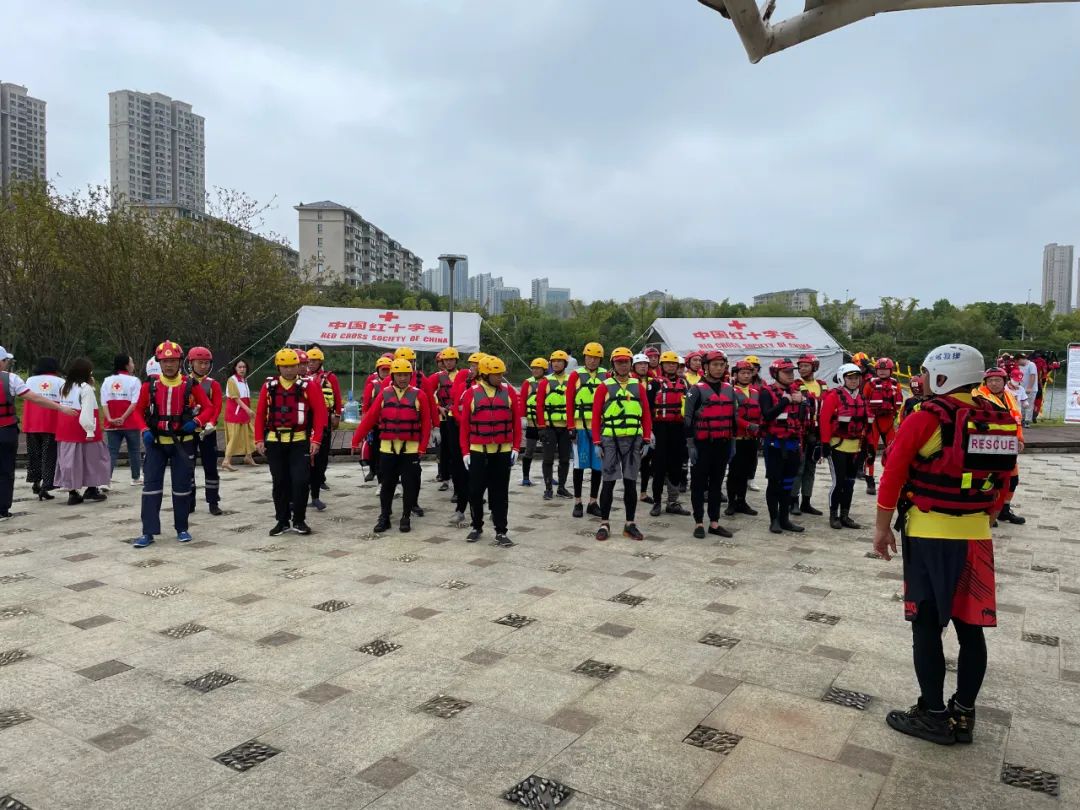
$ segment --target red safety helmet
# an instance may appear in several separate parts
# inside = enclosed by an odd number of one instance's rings
[[[646,348],[643,353],[651,357],[654,356],[659,356],[660,354],[659,350],[656,347],[650,346]]]
[[[208,348],[201,346],[192,347],[188,352],[187,357],[188,362],[198,360],[213,361],[213,357],[212,353]]]
[[[742,370],[748,370],[754,373],[754,367],[751,363],[744,359],[736,362],[733,368],[735,372]]]
[[[895,370],[895,364],[893,360],[886,357],[882,357],[877,360],[876,365],[876,370],[887,370],[891,372]]]
[[[685,362],[688,366],[691,359],[696,357],[700,359],[703,358],[703,353],[697,350],[689,352],[685,355]]]
[[[177,343],[169,340],[165,340],[158,345],[155,350],[155,357],[158,361],[165,359],[175,359],[180,360],[183,356],[183,348]]]
[[[1004,369],[998,367],[994,367],[986,370],[983,376],[984,381],[985,380],[996,377],[1003,379],[1007,379],[1007,375]]]
[[[820,364],[819,360],[813,353],[806,353],[798,358],[797,364],[807,363],[811,365],[814,372],[818,371]]]
[[[296,351],[298,358],[300,364],[304,364],[308,362],[308,356],[306,352],[302,350],[297,349]]]
[[[770,376],[776,381],[778,382],[778,373],[785,370],[795,372],[795,366],[789,358],[778,358],[771,363],[769,369]]]
[[[703,363],[706,366],[714,360],[719,360],[727,362],[726,354],[722,351],[718,350],[711,350],[703,353],[702,357]]]
[[[1015,381],[1021,381],[1023,378],[1023,371],[1018,368],[1014,368],[1011,374],[1011,379]]]
[[[924,392],[924,384],[921,376],[916,375],[911,378],[909,382],[909,387],[912,393],[920,395]]]

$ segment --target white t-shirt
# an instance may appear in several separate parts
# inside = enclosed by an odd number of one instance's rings
[[[86,383],[79,383],[71,388],[66,396],[61,397],[61,403],[79,411],[79,421],[86,434],[87,438],[93,438],[97,425],[97,419],[95,415],[97,408],[97,403],[94,389]]]
[[[1019,404],[1026,402],[1028,395],[1024,388],[1019,385],[1015,387],[1010,383],[1008,387],[1009,392],[1012,394]]]
[[[1030,394],[1036,393],[1038,382],[1038,368],[1034,363],[1029,361],[1027,364],[1019,367],[1023,373],[1022,387]]]
[[[30,389],[26,382],[14,372],[8,372],[12,394],[15,396],[20,396],[30,390]]]

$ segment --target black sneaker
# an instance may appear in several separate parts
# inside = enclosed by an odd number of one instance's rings
[[[559,498],[568,499],[574,498],[572,494],[565,486],[561,486],[556,489],[556,494]]]
[[[1006,505],[1006,507],[1000,511],[1000,518],[1011,524],[1018,525],[1022,525],[1026,523],[1026,518],[1020,516],[1013,512],[1010,506]]]
[[[284,521],[279,521],[269,532],[269,536],[278,536],[290,530],[289,524]]]
[[[598,503],[593,502],[589,504],[586,508],[586,514],[597,517],[601,517],[602,514]]]
[[[728,506],[725,508],[724,513],[725,515],[730,517],[736,515],[737,511],[735,506],[729,502]]]
[[[83,495],[78,492],[74,490],[70,490],[67,505],[78,505],[83,503],[84,499]]]
[[[704,526],[696,526],[693,532],[693,536],[697,539],[704,539],[706,536],[706,532]]]
[[[316,498],[311,501],[311,506],[320,512],[324,511],[327,507],[325,503],[319,498]]]
[[[328,484],[325,481],[320,484],[320,489],[324,491],[328,491],[330,488]]]
[[[688,516],[692,513],[685,508],[682,504],[676,501],[667,504],[665,511],[669,514],[684,516]]]
[[[553,492],[551,488],[546,488],[543,497],[544,500],[548,501],[553,499]]]
[[[802,513],[798,500],[793,499],[789,508],[789,512],[791,515],[800,516]]]
[[[962,744],[971,744],[973,740],[973,734],[975,723],[975,710],[966,710],[960,709],[956,706],[954,698],[950,698],[948,705],[948,710],[953,728],[956,742]]]
[[[369,472],[365,475],[364,480],[366,482],[371,482],[376,478],[376,474],[373,470],[369,470]]]
[[[448,482],[444,482],[439,486],[438,491],[443,492],[448,491],[450,486]]]
[[[500,547],[507,548],[512,547],[516,545],[506,534],[497,534],[495,540],[495,545]]]
[[[843,525],[839,517],[835,515],[831,515],[829,519],[829,524],[832,529],[837,530],[842,529]]]
[[[849,517],[845,515],[840,517],[840,521],[841,525],[845,528],[852,529],[859,529],[862,527],[858,523]]]
[[[85,500],[92,501],[103,501],[107,499],[107,495],[97,487],[88,487],[85,492],[84,495]]]
[[[651,504],[654,502],[652,497],[644,493],[643,492],[639,499],[640,503]]]
[[[808,515],[819,516],[823,515],[823,512],[812,506],[810,502],[804,500],[800,506],[801,512]]]
[[[921,701],[906,711],[896,710],[890,711],[886,717],[887,724],[896,731],[941,745],[952,745],[957,741],[948,711],[930,712],[923,708]]]
[[[658,503],[654,503],[651,508],[649,512],[650,516],[655,517],[659,517],[662,512],[662,506]]]
[[[868,495],[876,495],[876,485],[875,480],[873,476],[867,476],[866,481],[866,491]]]
[[[594,538],[598,541],[605,541],[609,539],[610,533],[609,526],[606,524],[601,524],[597,531]]]
[[[631,523],[624,526],[623,532],[624,536],[628,537],[636,541],[640,541],[644,540],[644,536],[634,523]]]
[[[209,513],[214,516],[222,516],[223,512],[218,504],[210,504],[209,507]]]
[[[583,504],[579,502],[575,504],[571,515],[575,518],[582,518],[584,515],[584,508]]]
[[[473,528],[468,534],[466,538],[467,542],[472,543],[476,542],[480,539],[482,534],[482,530]]]
[[[293,521],[293,529],[297,534],[304,535],[308,535],[312,534],[312,530],[306,523],[306,521]]]
[[[391,525],[389,517],[384,516],[380,516],[373,530],[376,533],[382,533],[388,531]]]
[[[710,526],[708,529],[708,534],[714,535],[726,538],[733,538],[733,533],[722,526],[718,525],[715,527]]]
[[[399,522],[399,532],[403,533],[407,533],[411,531],[411,522],[410,517],[407,515],[401,518]]]
[[[756,516],[759,514],[758,511],[752,508],[744,502],[743,502],[736,506],[736,511],[740,514],[744,514],[750,516]]]

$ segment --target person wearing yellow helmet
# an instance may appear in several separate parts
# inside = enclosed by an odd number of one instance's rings
[[[568,429],[577,454],[577,462],[573,470],[573,488],[575,503],[572,514],[576,518],[581,518],[585,513],[582,498],[584,475],[586,469],[590,470],[590,496],[587,513],[599,517],[598,498],[601,484],[602,462],[590,438],[591,430],[592,405],[596,390],[609,372],[600,365],[604,355],[603,346],[595,341],[586,344],[583,351],[584,365],[569,374],[566,393]]]
[[[392,352],[381,356],[376,361],[376,370],[367,377],[362,394],[361,405],[361,413],[366,414],[371,407],[374,400],[383,387],[383,383],[390,378],[390,367],[394,359]],[[365,442],[369,457],[368,468],[364,481],[368,483],[378,477],[379,448],[380,444],[377,426],[370,435],[366,437]]]
[[[322,393],[317,387],[301,377],[298,353],[289,348],[276,353],[275,362],[278,373],[265,382],[260,392],[254,430],[258,452],[266,456],[273,482],[273,496],[277,523],[270,531],[270,536],[277,536],[291,529],[301,535],[311,534],[311,530],[305,521],[309,490],[311,460],[318,452],[327,421],[327,412]]]
[[[469,543],[481,539],[484,523],[484,502],[486,497],[496,535],[495,545],[506,548],[515,545],[508,535],[508,510],[511,469],[516,460],[521,440],[520,404],[516,389],[503,381],[507,366],[499,357],[485,356],[479,363],[477,382],[466,391],[461,404],[460,450],[463,464],[469,473],[469,498],[471,514],[471,530],[466,538]]]
[[[395,491],[400,480],[402,488],[402,503],[403,513],[399,523],[399,531],[407,532],[411,531],[411,516],[418,513],[418,500],[421,483],[420,460],[426,450],[432,429],[430,397],[412,383],[415,373],[411,363],[403,358],[397,358],[390,365],[390,384],[380,390],[354,433],[351,445],[353,453],[365,438],[377,427],[379,438],[380,514],[374,529],[377,534],[389,530]]]
[[[602,522],[595,535],[597,541],[606,541],[610,535],[610,514],[615,484],[622,480],[625,515],[624,535],[636,541],[644,540],[644,536],[635,523],[637,500],[637,479],[640,461],[652,436],[652,426],[645,383],[632,375],[632,352],[624,347],[618,347],[611,353],[613,371],[597,390],[593,405],[591,438],[603,462],[603,480],[599,503]]]
[[[465,373],[457,368],[459,354],[456,348],[450,347],[439,352],[439,371],[425,380],[424,389],[434,403],[439,413],[439,424],[440,440],[436,481],[440,482],[439,491],[446,491],[457,463],[458,425],[456,417],[451,408],[451,395],[456,378]]]
[[[659,374],[649,380],[647,386],[653,424],[654,448],[651,465],[652,481],[651,516],[658,517],[662,512],[663,489],[667,488],[666,513],[689,517],[690,513],[679,501],[679,487],[685,482],[684,471],[684,458],[687,454],[683,425],[684,411],[688,389],[684,379],[678,376],[679,354],[669,350],[660,355]]]
[[[525,449],[522,455],[522,475],[521,486],[529,487],[533,486],[530,476],[531,466],[539,436],[539,431],[537,425],[537,396],[539,382],[546,376],[548,367],[548,360],[539,356],[530,363],[530,369],[532,376],[523,382],[520,389],[520,401],[524,404],[525,426]]]
[[[343,402],[339,381],[336,374],[324,368],[325,355],[322,349],[316,345],[307,350],[309,379],[322,394],[328,413],[328,422],[320,442],[320,449],[314,459],[310,478],[311,504],[318,511],[322,511],[327,507],[320,497],[321,490],[329,489],[326,479],[331,441],[334,429],[339,425],[343,408]]]
[[[574,496],[565,487],[570,466],[571,452],[571,435],[568,425],[568,404],[567,389],[569,378],[567,371],[569,356],[564,350],[555,350],[549,357],[551,373],[539,382],[537,390],[537,422],[544,448],[542,467],[545,484],[544,500],[550,500],[554,497],[553,490],[555,483],[555,460],[558,456],[558,497],[570,499]]]
[[[821,362],[812,353],[805,353],[798,358],[795,382],[806,398],[807,408],[807,417],[800,454],[800,463],[798,472],[792,485],[790,515],[806,514],[820,517],[823,513],[812,505],[811,501],[816,475],[816,467],[822,457],[822,448],[820,438],[819,416],[822,400],[828,388],[827,381],[815,377]]]

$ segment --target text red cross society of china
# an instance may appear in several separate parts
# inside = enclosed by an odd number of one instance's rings
[[[729,326],[740,330],[746,327],[747,325],[746,323],[742,322],[736,319],[728,323]]]
[[[392,312],[386,312],[378,316],[382,320],[387,323],[399,319],[398,315]]]

